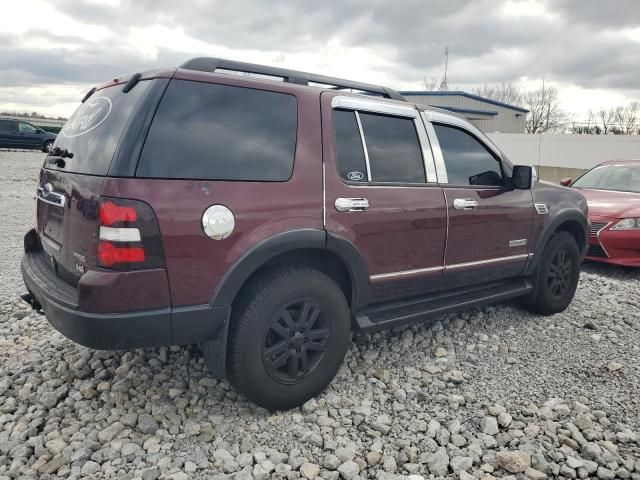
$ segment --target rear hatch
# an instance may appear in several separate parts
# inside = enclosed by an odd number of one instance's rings
[[[95,265],[98,209],[101,190],[120,140],[130,118],[149,87],[150,80],[141,81],[125,94],[121,83],[96,91],[81,105],[67,122],[57,138],[52,150],[47,156],[41,172],[37,195],[37,230],[48,262],[57,275],[74,285],[86,270]]]

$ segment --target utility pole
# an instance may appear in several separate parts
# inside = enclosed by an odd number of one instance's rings
[[[446,46],[444,52],[445,56],[445,60],[444,73],[443,80],[440,86],[439,90],[441,91],[445,91],[448,89],[447,82],[448,57],[449,53],[448,46]]]

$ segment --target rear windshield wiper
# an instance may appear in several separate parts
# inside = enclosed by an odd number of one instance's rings
[[[94,94],[97,89],[94,87],[87,92],[83,98],[82,97],[81,103],[83,103]]]
[[[127,93],[133,89],[137,84],[140,80],[142,76],[141,73],[135,73],[127,82],[123,88],[122,91],[123,93]]]
[[[55,147],[47,156],[46,163],[50,164],[54,164],[60,168],[64,168],[66,163],[64,159],[67,158],[73,158],[74,154],[66,149],[62,149],[59,147]]]

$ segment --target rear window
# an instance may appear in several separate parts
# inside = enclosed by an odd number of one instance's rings
[[[173,80],[167,89],[150,128],[136,172],[137,177],[224,180],[266,181],[287,181],[292,173],[295,152],[297,117],[297,102],[292,95],[232,86],[177,80]]]
[[[131,90],[127,93],[122,93],[123,85],[118,85],[97,91],[82,104],[78,108],[64,126],[57,137],[54,146],[68,151],[73,157],[64,159],[64,167],[59,167],[54,164],[45,163],[47,168],[58,169],[62,171],[103,176],[107,174],[117,146],[126,125],[136,105],[148,88],[150,81],[141,81]]]

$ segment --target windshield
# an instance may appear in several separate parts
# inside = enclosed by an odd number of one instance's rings
[[[633,165],[605,165],[597,167],[589,171],[573,183],[572,187],[628,192],[640,193],[640,165],[637,164]]]
[[[51,155],[54,159],[63,151],[64,162],[58,164],[47,161],[44,167],[69,172],[105,176],[108,171],[116,148],[126,124],[134,108],[148,87],[150,81],[142,81],[127,93],[123,93],[121,85],[114,86],[97,91],[82,104],[78,108],[65,125],[56,139]]]

